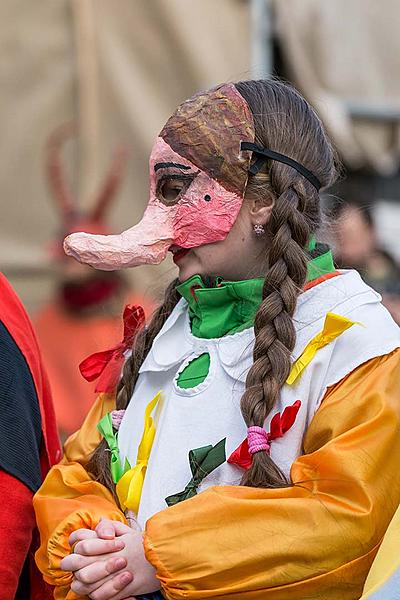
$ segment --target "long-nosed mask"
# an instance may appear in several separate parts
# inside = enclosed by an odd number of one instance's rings
[[[246,102],[233,84],[224,84],[206,92],[200,93],[183,103],[165,125],[155,143],[150,158],[150,198],[142,219],[138,224],[118,235],[92,235],[84,233],[75,233],[67,237],[64,243],[66,253],[98,269],[111,270],[147,264],[158,264],[165,258],[171,246],[187,249],[223,240],[233,226],[243,201],[247,183],[251,152],[240,150],[241,141],[254,142],[254,127],[252,115]],[[170,189],[174,179],[179,181],[179,189],[172,194],[166,191],[166,181]]]

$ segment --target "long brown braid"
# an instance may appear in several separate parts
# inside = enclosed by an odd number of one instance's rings
[[[268,241],[263,299],[255,318],[255,332],[254,361],[246,380],[246,388],[241,400],[241,410],[247,426],[262,426],[276,403],[291,367],[291,354],[295,344],[296,336],[293,318],[298,296],[306,282],[307,268],[306,247],[311,235],[316,231],[321,222],[319,195],[311,183],[290,166],[270,160],[266,173],[254,176],[249,179],[246,196],[258,195],[275,202],[267,228],[266,237]],[[309,169],[320,181],[323,187],[332,183],[335,177],[334,153],[319,118],[305,100],[294,89],[283,83],[273,81],[247,81],[236,84],[237,89],[247,102],[253,115],[256,135],[256,142],[262,146],[289,156]],[[262,451],[253,455],[252,467],[246,472],[242,480],[242,485],[257,487],[280,487],[289,484],[284,475],[266,452]]]
[[[142,329],[136,336],[133,344],[131,356],[126,361],[124,367],[122,376],[117,391],[116,405],[117,409],[125,409],[129,404],[139,374],[139,370],[150,349],[155,338],[176,305],[180,297],[176,289],[178,282],[177,278],[170,283],[165,292],[164,300],[160,307],[156,310],[148,326]],[[88,472],[98,481],[107,487],[113,494],[118,503],[115,493],[115,486],[111,476],[110,467],[110,457],[107,442],[103,439],[98,446],[92,456],[87,465]]]

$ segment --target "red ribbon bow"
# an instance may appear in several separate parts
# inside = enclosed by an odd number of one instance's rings
[[[301,405],[301,401],[297,400],[290,406],[286,407],[281,415],[279,412],[275,414],[270,423],[270,430],[268,434],[268,442],[281,437],[291,428],[295,421],[296,417]],[[249,451],[248,442],[247,437],[233,452],[227,460],[228,463],[235,464],[248,471],[252,464],[252,456]]]
[[[145,316],[143,308],[138,305],[127,305],[124,310],[123,317],[124,329],[123,340],[113,348],[105,351],[95,353],[89,356],[80,363],[79,368],[82,375],[87,381],[91,382],[98,379],[95,391],[97,393],[103,392],[108,393],[113,393],[117,387],[124,361],[124,352],[132,347],[133,340],[137,332],[143,325],[145,321]]]

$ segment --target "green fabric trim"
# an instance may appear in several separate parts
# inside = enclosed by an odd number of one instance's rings
[[[317,243],[316,237],[312,235],[309,241],[308,248],[307,248],[310,253],[314,251],[316,247]]]
[[[204,353],[191,361],[179,375],[177,379],[177,386],[182,389],[189,389],[198,385],[204,381],[208,374],[210,366],[210,356],[208,353]]]
[[[202,483],[203,479],[226,461],[226,451],[225,451],[226,437],[214,446],[210,445],[195,449],[189,451],[189,464],[192,475],[191,479],[183,491],[169,496],[165,499],[168,506],[172,506],[180,502],[196,495],[198,486]]]
[[[128,460],[126,459],[124,467],[121,464],[118,443],[118,435],[113,429],[111,413],[107,413],[99,422],[97,425],[98,430],[106,441],[110,451],[110,468],[113,481],[117,483],[124,473],[131,468]]]
[[[334,272],[335,268],[334,264],[333,257],[331,250],[329,250],[321,255],[314,258],[308,262],[308,271],[307,282],[313,281],[324,275]]]
[[[208,339],[221,337],[239,332],[252,326],[255,315],[261,303],[264,278],[259,278],[240,281],[219,281],[215,287],[206,287],[202,279],[198,274],[177,286],[177,290],[188,303],[192,334],[197,337]],[[329,250],[308,261],[307,283],[335,270],[332,254]],[[317,252],[319,244],[316,243],[312,252]]]

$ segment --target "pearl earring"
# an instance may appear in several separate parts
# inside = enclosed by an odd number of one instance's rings
[[[265,234],[265,230],[263,225],[259,224],[255,224],[253,227],[254,232],[256,236],[260,236]]]

